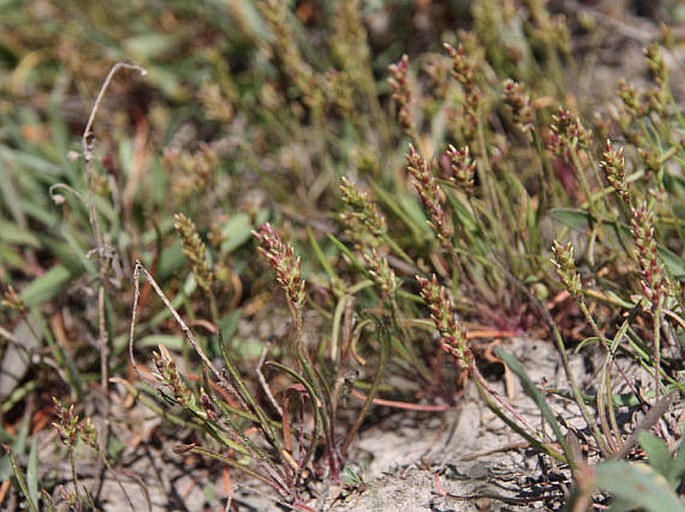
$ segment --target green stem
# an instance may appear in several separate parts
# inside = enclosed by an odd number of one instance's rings
[[[542,442],[528,432],[503,412],[499,404],[495,400],[483,379],[483,381],[473,375],[472,380],[476,385],[480,395],[490,410],[496,415],[508,426],[515,432],[534,446],[558,461],[564,463],[568,462],[566,457],[561,453],[553,448],[548,444]]]
[[[382,321],[380,321],[380,350],[378,367],[375,373],[374,379],[369,390],[365,401],[353,425],[349,430],[341,449],[342,456],[345,456],[350,446],[368,413],[379,388],[381,380],[386,368],[390,345],[390,334],[387,325]]]

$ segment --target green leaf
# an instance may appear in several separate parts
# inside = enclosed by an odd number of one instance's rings
[[[183,337],[176,335],[154,334],[144,337],[136,342],[136,347],[156,347],[161,344],[172,351],[178,351],[182,350],[184,342]]]
[[[251,239],[251,233],[253,226],[249,215],[243,213],[239,213],[234,216],[226,223],[221,228],[221,233],[227,239],[221,245],[221,252],[227,254],[231,253]]]
[[[495,349],[495,354],[505,362],[505,363],[519,379],[524,391],[536,404],[545,420],[551,427],[557,440],[561,445],[566,456],[569,457],[571,452],[569,450],[565,440],[565,437],[555,416],[545,399],[544,395],[538,390],[519,361],[512,355],[503,350],[499,345]]]
[[[8,450],[8,454],[13,473],[20,492],[25,499],[25,503],[31,512],[39,512],[36,503],[31,498],[24,474],[16,459],[15,452],[11,449]]]
[[[657,252],[667,270],[671,276],[681,281],[685,281],[685,260],[662,245],[657,245]]]
[[[56,175],[60,174],[62,170],[60,166],[53,163],[34,154],[25,152],[20,150],[11,149],[3,145],[0,149],[0,160],[18,168],[21,168],[37,172],[40,175],[47,175],[51,174]]]
[[[27,486],[30,499],[37,504],[38,502],[38,495],[37,456],[38,449],[37,444],[37,437],[32,437],[29,455],[26,473]]]
[[[552,219],[576,231],[583,231],[591,226],[591,215],[586,211],[580,209],[568,208],[555,208],[550,211],[550,215]]]
[[[0,240],[1,240],[9,244],[23,245],[35,248],[39,248],[41,245],[39,238],[32,232],[19,227],[17,224],[4,221],[0,221]]]
[[[20,295],[24,303],[30,308],[36,307],[46,302],[59,295],[75,275],[65,265],[59,264],[54,266],[44,274],[35,279],[24,288]]]
[[[425,223],[426,218],[423,212],[413,199],[407,196],[401,197],[388,193],[381,186],[370,180],[370,185],[379,201],[399,219],[403,222],[411,232],[415,242],[420,243],[424,242],[429,232],[429,230]],[[406,213],[408,208],[411,212],[410,214]],[[420,219],[416,220],[412,217],[417,217]]]
[[[671,466],[673,462],[667,445],[660,439],[651,433],[644,431],[640,431],[637,436],[640,446],[644,449],[648,456],[650,466],[660,473],[663,477],[668,477]]]
[[[597,464],[595,476],[598,489],[612,493],[618,499],[629,504],[633,507],[640,507],[650,512],[685,512],[685,507],[672,490],[667,480],[655,470],[646,464],[642,463],[631,463],[613,460]]]
[[[179,39],[176,33],[168,35],[151,32],[131,37],[127,39],[123,42],[124,49],[138,59],[146,61],[160,56],[171,51],[178,43]]]
[[[673,488],[677,488],[680,484],[682,478],[685,473],[685,444],[684,439],[681,435],[681,439],[677,449],[667,477]]]
[[[4,243],[0,242],[0,263],[5,264],[14,268],[23,270],[25,268],[25,264],[24,259],[19,250],[15,246],[11,246]]]
[[[229,342],[233,337],[237,331],[238,325],[241,315],[241,309],[236,309],[229,312],[222,317],[220,321],[220,326],[223,339]]]
[[[319,243],[310,227],[307,227],[307,231],[309,240],[313,250],[317,258],[324,269],[330,280],[334,280],[338,278],[337,274],[331,265],[323,251]]]
[[[332,234],[328,233],[327,236],[330,241],[350,260],[351,264],[355,266],[359,269],[365,273],[367,272],[365,267],[356,257],[344,243],[338,239]]]

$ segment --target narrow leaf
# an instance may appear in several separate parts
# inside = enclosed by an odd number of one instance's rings
[[[641,507],[650,512],[685,512],[685,507],[671,489],[666,479],[655,470],[644,463],[631,463],[613,460],[598,464],[596,471],[596,484],[599,489],[613,494],[622,501],[630,503],[634,507]]]
[[[524,391],[536,404],[540,410],[543,417],[552,429],[557,441],[562,445],[565,455],[569,456],[570,452],[566,444],[565,437],[555,416],[545,399],[542,393],[536,387],[519,361],[512,355],[506,352],[498,346],[495,350],[496,355],[501,358],[518,378],[522,386]]]
[[[38,504],[38,487],[37,454],[38,450],[37,441],[37,437],[32,437],[29,455],[26,474],[27,486],[30,499],[35,503]]]
[[[72,279],[73,274],[65,265],[59,264],[54,266],[43,275],[35,279],[22,291],[20,295],[25,304],[30,308],[38,306],[46,302],[59,295]]]

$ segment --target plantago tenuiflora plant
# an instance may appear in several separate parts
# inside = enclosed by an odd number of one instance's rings
[[[126,500],[127,504],[132,510],[136,509],[126,489],[122,484],[119,477],[100,447],[97,430],[90,417],[83,420],[76,414],[73,404],[67,406],[55,398],[54,403],[56,420],[52,425],[57,431],[61,441],[68,451],[72,478],[73,492],[68,494],[68,502],[78,510],[92,510],[96,508],[90,493],[86,490],[80,488],[76,459],[78,449],[82,448],[79,444],[85,445],[95,451],[104,465],[113,475]],[[146,490],[143,485],[148,510],[151,510],[151,502]]]
[[[501,396],[491,387],[478,369],[474,355],[469,347],[466,330],[457,319],[453,304],[445,287],[440,284],[434,274],[430,279],[420,276],[415,276],[420,288],[420,294],[431,313],[431,319],[440,336],[441,349],[452,357],[457,365],[477,387],[481,397],[489,408],[511,428],[539,449],[558,460],[574,465],[574,458],[565,440],[560,427],[541,393],[536,389],[516,359],[502,352],[497,352],[519,377],[527,392],[540,408],[544,418],[552,427],[556,440],[563,447],[563,453],[559,452],[549,441],[538,435],[533,427]]]
[[[652,316],[653,326],[654,372],[656,398],[659,398],[661,387],[661,341],[662,319],[664,299],[669,286],[667,278],[664,274],[663,266],[658,260],[654,224],[654,215],[652,210],[648,208],[647,202],[643,202],[639,207],[632,209],[631,231],[637,250],[636,254],[640,270],[641,284],[648,308]]]
[[[178,370],[178,366],[167,349],[163,346],[152,356],[157,370],[156,379],[172,392],[167,399],[191,415],[189,419],[164,411],[145,391],[122,379],[113,379],[124,385],[131,394],[153,410],[163,414],[173,422],[206,433],[209,440],[219,446],[181,445],[174,450],[179,454],[193,453],[216,460],[269,485],[289,502],[301,503],[300,492],[309,472],[310,463],[323,433],[330,434],[323,427],[327,411],[320,411],[328,402],[322,401],[315,373],[302,347],[298,342],[302,356],[297,359],[305,369],[304,376],[280,363],[271,363],[274,367],[290,376],[298,384],[292,389],[295,394],[307,394],[316,420],[313,434],[307,437],[302,429],[296,438],[302,443],[294,448],[287,407],[273,406],[283,416],[276,420],[259,401],[254,390],[241,374],[234,357],[219,338],[219,345],[226,371],[220,371],[204,351],[192,331],[153,278],[139,262],[135,267],[134,284],[134,295],[129,342],[129,349],[132,365],[143,380],[144,376],[136,362],[133,349],[137,310],[140,299],[139,279],[144,277],[167,308],[183,332],[187,340],[204,365],[202,389],[193,391]],[[279,235],[269,227],[261,230],[267,249],[277,268],[278,279],[289,290],[294,314],[300,315],[304,299],[304,287],[292,249],[281,243]],[[262,436],[255,440],[245,433],[247,424],[255,427]],[[337,452],[332,451],[332,464],[337,462]],[[338,467],[332,465],[331,474]]]
[[[305,388],[315,413],[315,429],[312,442],[300,458],[300,471],[307,465],[314,454],[319,435],[323,436],[332,480],[337,481],[341,471],[338,449],[334,442],[334,414],[327,384],[313,365],[311,358],[304,345],[303,332],[303,310],[306,298],[305,291],[305,283],[301,275],[299,256],[295,256],[293,248],[283,242],[279,233],[269,224],[264,224],[253,234],[259,243],[259,252],[266,258],[274,272],[277,281],[285,294],[290,311],[294,330],[293,334],[297,359],[302,369],[301,375],[285,367],[279,363],[269,362],[271,366],[283,370]]]

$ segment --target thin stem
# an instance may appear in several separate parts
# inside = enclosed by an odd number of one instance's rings
[[[653,313],[654,318],[653,321],[654,357],[655,362],[654,365],[655,391],[655,401],[658,402],[660,397],[661,385],[660,377],[661,371],[661,333],[662,311],[662,303],[663,299],[659,296],[657,305]]]
[[[380,329],[380,348],[378,368],[376,370],[374,379],[366,397],[366,399],[353,425],[349,430],[340,452],[345,456],[350,446],[369,411],[373,403],[386,367],[390,345],[390,334],[387,326],[381,322]]]
[[[95,194],[94,185],[95,171],[93,165],[93,151],[95,139],[92,129],[98,111],[106,91],[114,76],[120,69],[133,69],[139,71],[143,77],[147,73],[145,69],[137,65],[118,62],[110,70],[101,87],[91,111],[82,135],[82,150],[87,177],[88,193],[87,205],[89,214],[89,222],[95,238],[96,252],[98,263],[98,293],[97,297],[98,317],[98,344],[100,352],[101,379],[100,383],[103,396],[104,414],[104,430],[102,438],[105,447],[109,437],[110,421],[110,402],[107,396],[109,381],[109,370],[110,342],[106,324],[105,307],[107,279],[107,271],[112,254],[111,249],[105,247],[101,229],[95,206]]]

